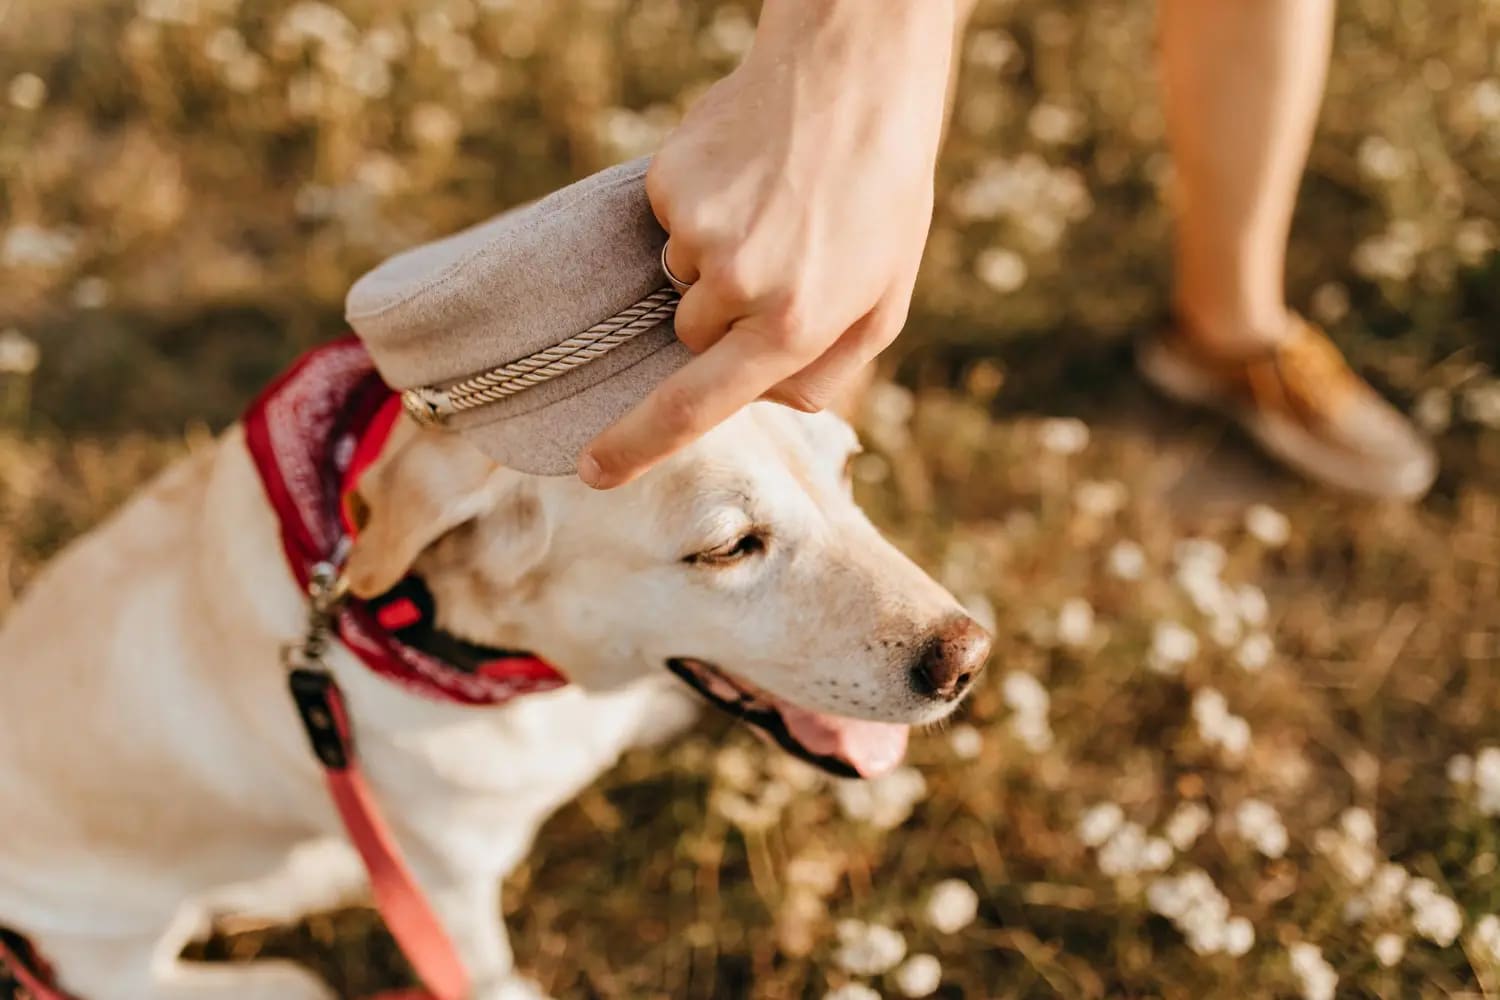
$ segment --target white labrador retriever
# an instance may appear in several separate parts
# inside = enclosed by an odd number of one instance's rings
[[[637,483],[599,494],[570,479],[536,479],[499,468],[459,438],[402,423],[359,487],[369,515],[348,562],[354,592],[371,596],[412,572],[431,588],[443,632],[475,643],[534,650],[566,671],[570,685],[485,710],[424,700],[373,675],[340,647],[328,659],[354,715],[362,761],[418,878],[468,968],[480,999],[514,995],[519,989],[497,903],[498,882],[523,856],[539,824],[632,745],[668,736],[691,719],[679,677],[766,729],[786,748],[835,769],[875,775],[900,761],[908,728],[948,716],[984,662],[989,639],[940,586],[878,535],[851,499],[845,473],[856,439],[839,419],[757,404]],[[32,587],[0,632],[0,923],[28,935],[57,968],[63,987],[89,1000],[301,1000],[331,995],[317,977],[287,962],[211,965],[179,962],[178,951],[215,914],[234,909],[286,920],[360,892],[365,874],[349,849],[286,691],[279,648],[302,633],[307,605],[280,552],[276,523],[237,427],[210,450],[171,468],[129,505],[58,558]]]

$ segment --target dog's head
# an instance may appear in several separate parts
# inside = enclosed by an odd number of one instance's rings
[[[458,437],[403,424],[358,486],[365,521],[348,563],[349,580],[357,597],[379,595],[411,572],[434,594],[439,627],[460,639],[489,646],[531,650],[556,664],[578,685],[604,690],[668,668],[708,698],[766,730],[785,748],[836,772],[873,775],[895,766],[904,754],[908,725],[937,722],[953,710],[983,666],[990,638],[937,583],[879,535],[852,500],[847,474],[856,438],[840,419],[757,403],[636,482],[611,492],[595,492],[572,478],[536,478],[500,468]]]

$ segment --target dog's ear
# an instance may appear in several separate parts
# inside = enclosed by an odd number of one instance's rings
[[[504,490],[507,476],[499,466],[458,435],[421,430],[402,417],[379,458],[361,476],[351,499],[358,531],[345,568],[350,591],[359,598],[375,597],[393,587],[407,573],[422,551],[447,532],[494,509]]]

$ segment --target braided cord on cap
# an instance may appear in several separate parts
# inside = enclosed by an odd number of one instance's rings
[[[402,392],[403,405],[411,416],[424,425],[440,424],[452,415],[498,401],[552,379],[600,357],[674,316],[681,295],[672,288],[661,288],[613,316],[554,346],[467,378],[445,388],[420,387]]]

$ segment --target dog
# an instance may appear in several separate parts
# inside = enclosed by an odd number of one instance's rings
[[[340,642],[325,654],[357,729],[360,758],[416,879],[463,962],[478,1000],[540,995],[515,972],[498,904],[499,882],[524,856],[541,822],[633,746],[665,739],[691,723],[702,696],[742,716],[788,750],[838,774],[878,775],[900,762],[910,727],[938,723],[954,710],[988,657],[989,638],[949,593],[880,535],[851,498],[849,468],[857,438],[840,418],[756,403],[631,485],[601,494],[572,478],[528,476],[499,466],[460,437],[400,418],[351,496],[358,526],[343,571],[353,597],[371,599],[410,578],[420,579],[435,610],[432,639],[453,646],[533,651],[566,674],[567,685],[484,708],[423,697],[370,671]],[[284,920],[358,896],[366,884],[287,695],[283,649],[305,633],[309,605],[280,548],[281,525],[247,446],[246,428],[236,424],[202,452],[186,457],[45,568],[2,626],[0,679],[0,924],[24,934],[55,968],[62,988],[87,1000],[312,1000],[333,995],[316,975],[291,963],[199,964],[179,960],[182,946],[227,912]]]

